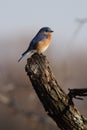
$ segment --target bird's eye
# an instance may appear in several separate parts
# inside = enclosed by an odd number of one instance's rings
[[[48,30],[44,31],[47,32],[48,32]]]

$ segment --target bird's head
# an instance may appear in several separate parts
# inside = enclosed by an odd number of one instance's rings
[[[54,31],[50,29],[52,28],[46,27],[44,27],[40,29],[39,33],[46,35],[48,35],[52,33]]]

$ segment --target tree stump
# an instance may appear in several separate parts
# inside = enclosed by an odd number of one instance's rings
[[[25,67],[26,72],[29,77],[33,87],[39,98],[42,104],[45,109],[46,113],[55,121],[58,127],[62,130],[87,130],[87,119],[83,116],[80,113],[76,108],[73,103],[70,103],[70,99],[68,95],[66,94],[65,93],[58,84],[50,68],[49,62],[48,61],[45,56],[41,54],[36,53],[31,56],[31,57],[27,59],[27,65]]]

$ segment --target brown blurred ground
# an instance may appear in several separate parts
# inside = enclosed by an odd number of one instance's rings
[[[16,107],[16,108],[0,103],[0,130],[37,130],[35,129],[42,130],[46,130],[53,129],[57,130],[56,124],[47,116],[37,96],[34,91],[28,78],[25,72],[26,58],[21,62],[19,64],[17,61],[19,58],[21,53],[27,48],[28,44],[28,43],[31,39],[31,35],[29,40],[29,35],[22,35],[18,36],[14,35],[16,36],[12,36],[5,38],[1,38],[0,43],[0,94],[2,94],[5,96],[9,97],[15,101]],[[56,46],[53,51],[54,42],[48,50],[45,54],[46,54],[50,62],[52,70],[53,71],[60,86],[62,87],[65,92],[68,92],[68,88],[78,88],[87,87],[87,56],[86,48],[84,51],[81,47],[79,51],[78,45],[76,49],[75,46],[70,48],[66,47],[65,50],[63,47],[64,43],[60,46],[59,44],[55,43]],[[84,99],[86,100],[82,101],[75,100],[75,104],[81,113],[87,117],[87,98]]]

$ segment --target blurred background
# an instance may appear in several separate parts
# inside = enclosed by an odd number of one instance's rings
[[[37,0],[38,1],[32,0],[0,0],[0,129],[3,130],[37,130],[35,129],[41,130],[58,129],[56,125],[52,120],[52,119],[47,116],[38,98],[34,91],[25,71],[25,67],[28,56],[19,63],[17,62],[21,55],[28,47],[29,43],[36,34],[41,27],[48,26],[54,31],[50,47],[48,49],[44,54],[46,55],[50,63],[53,72],[57,79],[58,83],[67,94],[68,92],[68,88],[87,88],[87,0],[81,1],[83,0],[50,0],[43,0],[45,1]],[[78,100],[74,100],[76,106],[81,113],[87,117],[87,97],[82,101]]]

